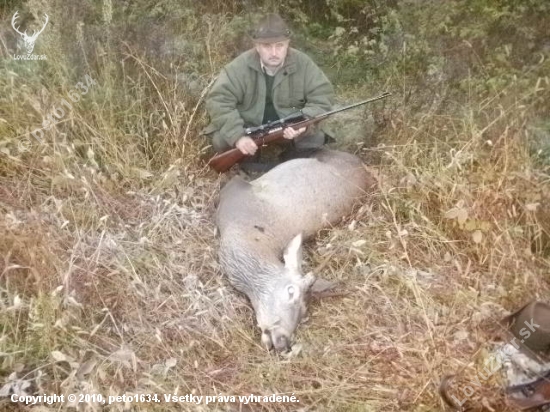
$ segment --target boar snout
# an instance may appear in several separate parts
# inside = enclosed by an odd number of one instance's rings
[[[273,349],[277,352],[285,352],[291,349],[292,335],[288,335],[282,328],[275,328],[271,330],[264,330],[262,333],[262,342],[265,347],[269,350]]]

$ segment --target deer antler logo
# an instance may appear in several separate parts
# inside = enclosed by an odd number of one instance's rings
[[[31,36],[27,35],[26,30],[23,34],[20,30],[19,32],[19,27],[15,26],[18,15],[18,11],[17,10],[12,19],[12,26],[17,33],[21,35],[24,41],[24,45],[27,55],[30,55],[33,51],[37,37],[45,28],[48,22],[49,18],[47,14],[45,14],[46,19],[42,28],[38,32],[34,31],[34,32]]]

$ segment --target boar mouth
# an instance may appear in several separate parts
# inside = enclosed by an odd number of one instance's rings
[[[277,352],[288,352],[291,348],[291,335],[287,334],[280,326],[276,326],[270,329],[264,329],[262,332],[262,342],[266,347],[269,350],[273,349]]]

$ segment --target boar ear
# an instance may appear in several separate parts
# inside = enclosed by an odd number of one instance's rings
[[[285,267],[290,270],[293,271],[301,272],[302,252],[302,234],[300,233],[289,242],[284,252],[284,256]]]
[[[316,278],[309,291],[311,296],[316,298],[320,298],[329,296],[333,295],[333,290],[337,288],[338,284],[337,282],[330,281],[320,278]]]
[[[291,284],[292,285],[287,285],[286,289],[287,293],[288,302],[291,303],[297,302],[301,295],[300,291],[296,286]]]

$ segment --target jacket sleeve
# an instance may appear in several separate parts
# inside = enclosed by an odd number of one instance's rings
[[[334,102],[334,89],[330,81],[318,66],[310,59],[308,59],[306,74],[307,78],[306,83],[306,93],[305,97],[307,102],[302,110],[303,113],[312,117],[331,110]]]
[[[244,135],[244,122],[237,109],[238,102],[242,101],[244,92],[239,85],[237,80],[232,78],[230,72],[224,67],[212,88],[205,103],[205,107],[210,117],[212,126],[217,130],[223,138],[230,146],[234,146],[237,140]]]

